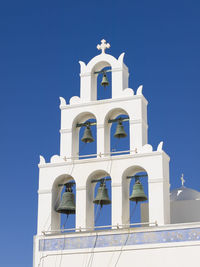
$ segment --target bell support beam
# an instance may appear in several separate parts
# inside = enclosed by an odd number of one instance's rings
[[[117,122],[122,121],[129,121],[129,118],[120,118],[122,117],[115,119],[109,119],[108,122],[109,123]]]

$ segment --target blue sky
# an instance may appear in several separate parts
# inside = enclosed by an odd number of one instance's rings
[[[171,157],[170,169],[171,189],[180,186],[180,175],[184,171],[186,179],[186,186],[200,190],[200,183],[198,167],[200,163],[199,122],[200,107],[199,103],[200,93],[200,1],[180,1],[176,0],[160,1],[156,0],[124,1],[115,0],[107,1],[50,1],[40,1],[9,0],[0,2],[0,112],[1,130],[0,134],[1,162],[1,185],[0,189],[1,211],[1,256],[0,265],[6,267],[27,267],[32,266],[32,239],[36,231],[37,213],[38,163],[40,153],[48,162],[52,154],[59,154],[59,135],[60,121],[59,96],[63,97],[68,101],[72,95],[79,95],[79,59],[86,62],[99,53],[95,48],[103,37],[112,45],[109,53],[116,57],[125,52],[125,63],[129,67],[130,77],[130,87],[136,90],[139,85],[144,84],[143,93],[149,102],[148,111],[149,135],[149,142],[155,149],[160,141],[164,140],[164,149]]]

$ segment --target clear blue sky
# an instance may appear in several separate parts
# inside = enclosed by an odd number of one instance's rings
[[[170,171],[171,189],[180,186],[179,176],[184,172],[186,179],[186,186],[200,190],[199,166],[200,162],[199,153],[200,149],[199,136],[200,125],[199,121],[200,107],[200,2],[195,0],[189,1],[170,0],[166,1],[154,0],[129,1],[125,0],[97,1],[55,1],[49,0],[39,1],[9,0],[0,2],[0,113],[1,129],[0,134],[1,164],[1,185],[0,189],[1,217],[0,225],[1,239],[0,248],[1,252],[0,267],[32,267],[32,239],[36,231],[38,172],[37,166],[40,153],[48,162],[52,154],[59,154],[59,133],[60,121],[59,96],[63,96],[68,101],[71,96],[79,94],[79,60],[87,62],[98,53],[96,46],[103,37],[112,45],[109,53],[117,57],[125,51],[125,63],[129,67],[130,77],[130,87],[135,89],[143,83],[144,87],[143,92],[148,101],[149,142],[155,149],[160,141],[164,140],[164,149],[171,157]]]

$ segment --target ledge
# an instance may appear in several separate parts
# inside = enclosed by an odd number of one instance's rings
[[[39,241],[39,250],[42,251],[72,250],[74,249],[101,248],[110,247],[133,246],[155,244],[167,244],[182,242],[189,242],[200,241],[200,224],[196,225],[192,224],[188,224],[186,225],[182,224],[179,228],[177,225],[171,225],[169,229],[165,229],[153,227],[149,227],[145,229],[140,229],[139,231],[135,231],[135,228],[131,228],[123,230],[110,230],[107,234],[103,233],[104,234],[93,231],[86,234],[77,233],[73,236],[68,236],[64,234],[60,237],[47,237],[43,236]]]
[[[112,99],[111,98],[109,99],[98,100],[87,102],[80,103],[71,105],[70,104],[64,105],[60,105],[60,108],[61,110],[66,109],[72,109],[81,107],[86,106],[99,105],[108,103],[117,102],[133,100],[138,99],[142,99],[147,106],[148,102],[144,96],[142,95],[136,95],[132,96],[124,97]]]
[[[142,153],[128,154],[111,156],[103,157],[99,157],[99,155],[97,155],[98,157],[86,159],[74,159],[72,158],[71,160],[63,162],[53,163],[38,164],[38,166],[39,168],[54,167],[70,165],[77,164],[81,164],[95,162],[107,161],[122,160],[129,158],[133,158],[146,157],[164,155],[162,156],[167,157],[168,160],[170,160],[169,156],[163,151],[153,151],[150,153]]]

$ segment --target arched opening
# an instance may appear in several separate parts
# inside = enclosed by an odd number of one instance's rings
[[[111,224],[111,197],[112,199],[111,192],[111,178],[107,171],[99,170],[91,174],[87,182],[87,199],[86,203],[87,217],[87,223],[88,227],[92,227],[93,228],[102,229],[103,227],[101,226],[110,226]]]
[[[110,147],[111,155],[128,154],[129,154],[130,146],[129,126],[129,121],[127,115],[121,114],[115,118],[116,122],[113,122],[111,127],[110,134],[111,143]],[[129,151],[127,152],[121,152],[120,154],[120,151]]]
[[[112,75],[110,67],[106,67],[101,70],[101,73],[98,74],[97,79],[97,100],[110,99],[112,96]]]
[[[137,226],[137,227],[142,225],[142,223],[148,223],[148,177],[147,173],[145,169],[139,166],[134,166],[129,168],[125,171],[123,175],[122,190],[122,195],[123,215],[122,213],[123,220],[123,224],[127,224],[131,227]]]
[[[112,71],[112,67],[110,63],[105,61],[101,61],[94,65],[91,71],[91,96],[92,100],[99,100],[111,98],[112,94]],[[103,81],[103,85],[102,87],[102,83]],[[105,89],[104,87],[105,85]]]
[[[94,119],[90,119],[82,123],[86,125],[82,125],[84,126],[80,127],[79,138],[79,159],[82,159],[96,157],[97,150],[96,127],[96,120]]]
[[[120,108],[118,108],[111,110],[107,115],[105,121],[105,151],[110,153],[112,156],[122,154],[129,154],[130,152],[130,135],[129,118],[128,113],[124,110]]]
[[[72,134],[72,153],[74,158],[84,159],[87,158],[96,157],[97,149],[97,142],[96,135],[97,137],[96,130],[96,118],[93,113],[88,112],[84,112],[84,113],[79,114],[79,116],[74,120]]]
[[[65,174],[60,176],[55,180],[53,187],[52,194],[52,222],[54,226],[54,229],[74,229],[75,227],[76,202],[76,184],[74,178],[70,175]]]

